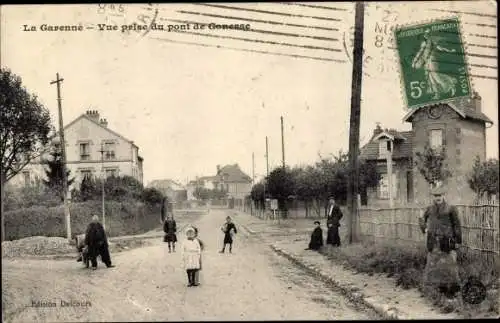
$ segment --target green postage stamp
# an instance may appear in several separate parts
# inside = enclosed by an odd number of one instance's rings
[[[426,105],[450,101],[454,99],[471,95],[471,87],[468,68],[466,64],[464,45],[462,41],[460,26],[458,18],[450,18],[448,19],[436,20],[429,23],[400,27],[395,30],[396,45],[400,63],[401,79],[408,109],[414,108]]]

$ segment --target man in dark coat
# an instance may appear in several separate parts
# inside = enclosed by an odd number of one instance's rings
[[[320,222],[318,221],[313,222],[316,226],[311,235],[311,238],[308,246],[309,247],[304,250],[319,250],[323,245],[323,234],[322,230],[320,226]]]
[[[341,243],[339,233],[340,221],[344,215],[338,205],[336,205],[334,198],[330,198],[327,216],[327,227],[328,227],[326,244],[330,244],[331,245],[340,247]]]
[[[177,229],[176,222],[173,217],[173,213],[169,213],[166,220],[165,220],[163,228],[165,233],[164,239],[165,240],[163,241],[168,243],[169,254],[173,250],[174,253],[175,251],[175,244],[177,241],[176,233]]]
[[[111,262],[109,251],[109,247],[105,231],[103,227],[99,221],[99,217],[93,214],[92,221],[88,226],[86,232],[85,239],[85,243],[88,247],[88,254],[93,270],[97,269],[97,256],[101,255],[101,259],[105,265],[109,268],[114,267]]]
[[[229,216],[226,219],[226,223],[222,226],[221,230],[222,230],[224,234],[223,247],[220,253],[224,253],[226,245],[229,244],[229,253],[232,253],[233,237],[233,231],[236,235],[237,231],[236,227]]]
[[[445,188],[441,186],[430,190],[434,201],[431,206],[427,207],[420,221],[420,226],[423,233],[427,235],[426,247],[428,252],[426,266],[424,272],[423,283],[424,291],[428,291],[431,289],[438,290],[450,298],[454,297],[460,289],[460,281],[458,269],[456,249],[458,250],[462,242],[461,225],[456,207],[447,203],[444,198]]]

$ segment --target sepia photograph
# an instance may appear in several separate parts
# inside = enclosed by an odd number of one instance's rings
[[[297,321],[499,319],[500,262],[497,1],[487,0],[451,1],[183,2],[172,3],[4,4],[0,6],[0,114],[2,279],[2,321],[10,322]]]

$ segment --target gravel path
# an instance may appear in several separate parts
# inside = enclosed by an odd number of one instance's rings
[[[107,269],[100,263],[98,271],[89,271],[74,261],[4,259],[2,266],[2,296],[3,314],[5,322],[25,322],[117,321],[174,320],[178,321],[213,320],[341,320],[370,319],[370,314],[355,310],[339,295],[331,291],[325,285],[270,250],[267,244],[247,236],[241,227],[236,237],[233,254],[218,254],[222,237],[220,229],[228,210],[213,210],[208,214],[204,215],[196,224],[200,230],[200,236],[207,246],[203,256],[203,270],[201,274],[201,287],[186,288],[187,279],[181,264],[180,252],[168,254],[165,244],[158,240],[154,245],[112,255],[116,268]],[[38,301],[54,306],[36,307]],[[75,302],[70,306],[62,306],[61,302],[66,303]],[[178,234],[180,241],[184,238],[183,234]]]

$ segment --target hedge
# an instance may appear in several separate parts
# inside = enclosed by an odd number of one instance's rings
[[[32,236],[66,237],[66,232],[64,212],[64,208],[61,204],[60,206],[51,207],[39,206],[20,209],[4,212],[5,222],[6,240],[14,240]],[[160,206],[152,206],[139,202],[120,202],[110,201],[105,204],[106,220],[106,231],[110,237],[114,236],[129,235],[143,233],[153,229],[160,225]],[[92,214],[97,214],[101,217],[102,209],[102,204],[98,201],[88,201],[70,204],[71,224],[72,235],[80,234],[84,233],[87,226],[91,219]]]

